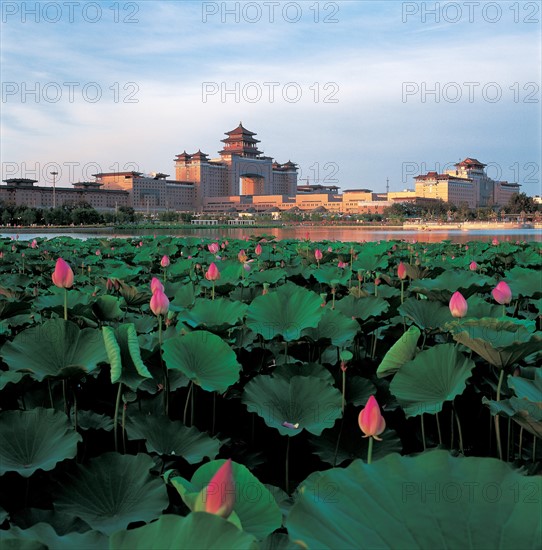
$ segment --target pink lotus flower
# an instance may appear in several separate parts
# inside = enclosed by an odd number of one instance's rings
[[[71,268],[68,263],[63,260],[62,258],[58,258],[55,267],[55,269],[52,275],[52,280],[55,285],[60,288],[70,288],[73,286],[74,278],[74,274]]]
[[[330,245],[327,250],[330,254],[332,252],[332,248]]]
[[[398,277],[401,279],[405,279],[407,275],[407,272],[405,264],[401,261],[398,266],[397,271]]]
[[[255,248],[255,254],[259,256],[262,252],[262,247],[260,243],[258,243]]]
[[[316,249],[314,253],[315,257],[316,260],[319,261],[322,259],[323,255],[322,251],[320,249]]]
[[[212,263],[211,263],[206,273],[205,274],[205,278],[210,281],[216,281],[220,279],[220,273],[218,268],[214,262]]]
[[[499,242],[497,238],[495,236],[492,241],[492,245],[495,246],[499,245]]]
[[[161,260],[160,265],[161,263],[161,267],[165,268],[169,266],[170,265],[170,261],[168,256],[166,255],[164,255]]]
[[[151,291],[153,294],[158,290],[164,292],[164,287],[163,285],[158,278],[154,277],[151,280],[150,288],[151,286]]]
[[[465,316],[468,310],[468,306],[467,302],[463,296],[458,290],[452,296],[449,303],[449,308],[452,316],[457,318],[461,318]]]
[[[509,304],[512,298],[512,293],[510,288],[508,284],[504,281],[500,281],[497,285],[492,291],[492,295],[495,300],[500,304],[504,305]]]
[[[339,261],[338,264],[338,268],[343,269],[347,267],[348,265],[348,263],[341,261]]]
[[[157,316],[163,315],[167,314],[169,307],[169,300],[161,289],[157,288],[153,294],[150,301],[150,308],[153,313]]]
[[[241,263],[245,263],[247,260],[247,256],[245,250],[240,250],[240,252],[238,254],[238,258]]]
[[[219,247],[218,243],[212,243],[208,245],[208,249],[211,254],[216,254],[218,251],[220,247]]]
[[[472,271],[476,271],[478,268],[478,264],[474,261],[472,261],[469,266],[469,269]]]
[[[97,255],[95,256],[100,256],[101,254],[101,252],[98,248],[95,253]]]
[[[196,511],[203,511],[220,516],[227,519],[231,514],[235,505],[236,495],[236,490],[232,467],[232,462],[229,458],[217,471],[201,494],[201,499],[203,506],[203,510],[199,510],[196,504]]]
[[[37,248],[37,243],[36,239],[33,239],[30,246],[34,249]]]
[[[385,429],[386,425],[385,420],[382,415],[378,404],[374,396],[370,396],[364,409],[362,409],[359,415],[358,420],[359,427],[365,435],[362,437],[372,437],[377,440],[382,440],[378,437]]]

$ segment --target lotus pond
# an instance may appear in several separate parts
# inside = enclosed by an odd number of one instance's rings
[[[448,548],[540,548],[542,544],[542,305],[542,243],[472,242],[465,244],[392,241],[368,243],[314,242],[309,239],[276,241],[262,236],[230,241],[174,237],[78,240],[65,237],[27,242],[0,238],[0,545],[4,548],[100,549],[231,548],[271,549]]]

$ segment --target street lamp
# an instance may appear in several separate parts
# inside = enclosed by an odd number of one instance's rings
[[[50,172],[50,173],[53,177],[53,208],[56,208],[56,189],[55,185],[56,179],[56,175],[58,175],[58,172],[54,171]]]

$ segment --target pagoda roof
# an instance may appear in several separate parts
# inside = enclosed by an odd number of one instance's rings
[[[428,180],[432,179],[439,180],[457,180],[467,182],[472,182],[472,178],[463,178],[456,176],[448,174],[439,174],[435,171],[431,171],[424,175],[415,176],[414,179],[417,180]]]
[[[182,160],[189,159],[192,157],[186,151],[185,149],[182,153],[175,156],[177,157],[173,160]]]
[[[251,136],[256,135],[258,135],[257,134],[246,129],[242,124],[242,122],[239,122],[239,124],[237,128],[228,132],[224,133],[228,135],[243,134]]]
[[[73,183],[71,184],[75,187],[100,187],[104,184],[96,181],[82,181],[84,182],[78,181],[80,182]]]
[[[457,163],[453,166],[472,166],[483,167],[487,166],[487,165],[474,158],[468,157],[459,163]]]
[[[36,180],[25,178],[9,178],[1,181],[5,182],[9,185],[17,185],[21,184],[28,185],[33,185],[33,184],[38,182],[38,180]]]
[[[207,160],[208,155],[200,151],[202,150],[198,149],[198,151],[190,156],[191,158],[191,160]]]

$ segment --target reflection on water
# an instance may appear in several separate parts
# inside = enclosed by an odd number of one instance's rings
[[[471,230],[467,231],[443,229],[427,231],[412,229],[372,229],[352,227],[295,226],[297,227],[263,228],[218,228],[214,227],[204,228],[200,227],[175,230],[165,229],[143,229],[136,231],[115,231],[107,230],[97,233],[71,233],[67,232],[51,233],[19,233],[19,240],[30,240],[36,238],[52,238],[62,236],[68,236],[77,239],[84,239],[97,237],[104,238],[111,237],[120,238],[159,235],[202,237],[208,239],[228,238],[233,239],[243,239],[251,236],[274,235],[277,240],[286,239],[305,239],[308,232],[311,240],[316,241],[336,241],[351,242],[393,240],[416,240],[420,242],[440,242],[446,240],[458,243],[463,243],[475,240],[487,241],[495,237],[502,241],[531,241],[542,242],[542,229],[521,229]],[[15,237],[17,232],[0,233],[1,237]]]

